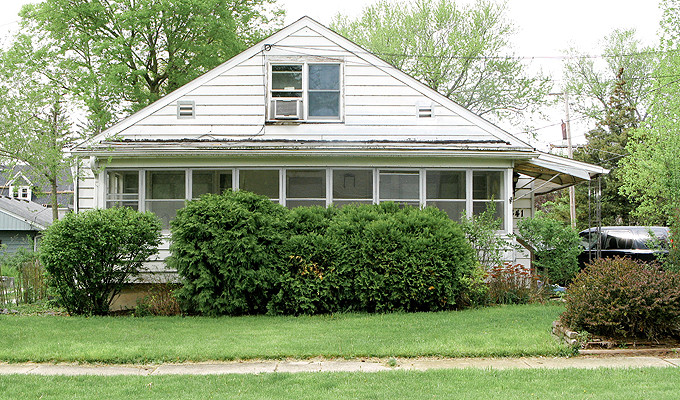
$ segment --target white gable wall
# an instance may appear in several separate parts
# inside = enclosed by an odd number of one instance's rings
[[[262,51],[239,63],[234,65],[146,117],[121,132],[121,136],[129,139],[150,138],[167,139],[216,137],[225,138],[301,139],[314,140],[453,140],[498,140],[498,138],[450,109],[434,98],[428,96],[408,82],[391,75],[397,71],[393,67],[374,65],[364,59],[365,54],[348,51],[310,28],[304,28],[271,45],[271,49]],[[317,61],[340,61],[343,71],[342,122],[329,122],[280,125],[265,125],[265,104],[269,62],[308,60],[310,55]],[[194,101],[196,105],[196,118],[177,119],[177,101]],[[417,118],[416,105],[434,105],[434,118]]]

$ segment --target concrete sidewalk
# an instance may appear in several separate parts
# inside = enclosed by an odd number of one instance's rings
[[[20,364],[0,364],[0,375],[15,374],[38,375],[98,375],[102,376],[125,375],[151,376],[156,375],[198,375],[231,374],[290,373],[307,372],[372,372],[402,370],[456,369],[465,368],[490,369],[553,369],[576,368],[590,369],[599,368],[680,367],[680,356],[667,357],[663,356],[627,356],[605,357],[579,356],[571,358],[545,358],[541,357],[513,358],[407,359],[380,359],[334,360],[319,359],[305,360],[279,360],[191,363],[148,365],[95,365],[26,363]]]

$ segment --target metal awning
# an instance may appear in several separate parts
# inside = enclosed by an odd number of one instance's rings
[[[539,185],[532,191],[536,194],[544,194],[574,185],[584,181],[587,181],[609,172],[609,170],[595,165],[577,161],[563,157],[540,152],[537,157],[529,160],[517,162],[514,168],[515,172],[535,178],[531,181]]]

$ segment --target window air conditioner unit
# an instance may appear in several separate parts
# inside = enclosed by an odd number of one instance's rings
[[[303,118],[303,114],[302,99],[296,98],[280,98],[271,100],[271,119],[276,120],[299,120]]]

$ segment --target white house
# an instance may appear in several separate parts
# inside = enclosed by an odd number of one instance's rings
[[[84,159],[85,177],[76,184],[76,211],[120,205],[156,212],[166,226],[186,200],[231,188],[260,193],[288,207],[393,201],[419,206],[438,206],[454,219],[484,210],[492,201],[504,225],[501,234],[513,232],[514,219],[533,215],[533,194],[590,179],[607,171],[602,168],[543,153],[455,103],[308,17],[303,18],[72,150]],[[167,243],[151,266],[159,272],[169,272],[162,261],[168,256]],[[511,260],[527,264],[526,255],[510,254]]]

